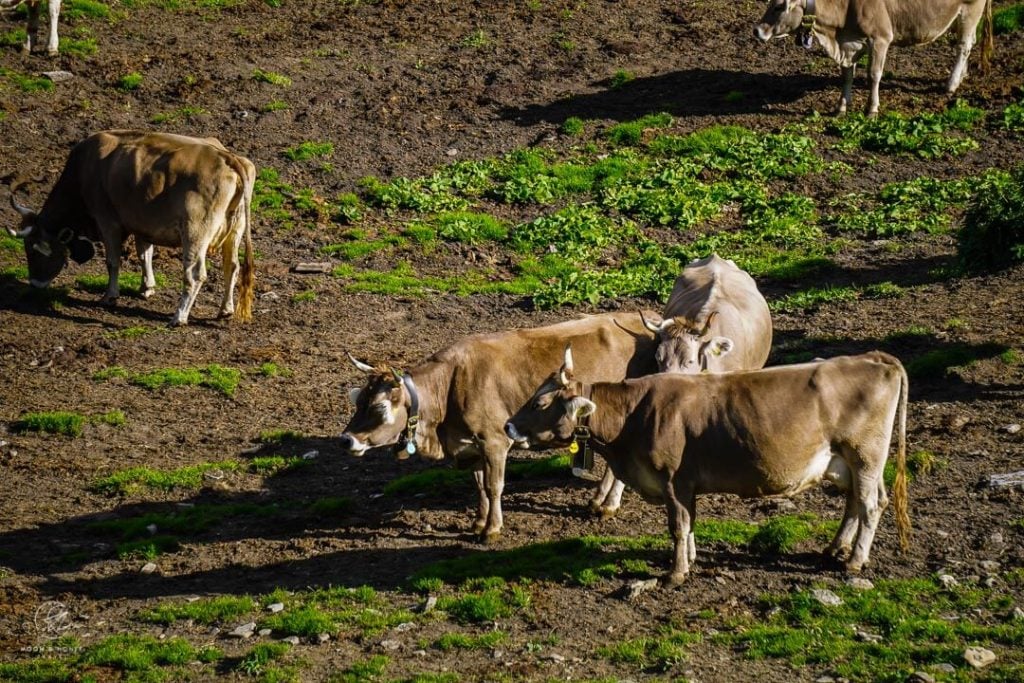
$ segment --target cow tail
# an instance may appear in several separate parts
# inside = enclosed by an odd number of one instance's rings
[[[251,197],[255,178],[250,179],[247,166],[240,164],[245,172],[242,173],[244,187],[243,192],[242,212],[244,221],[245,255],[242,266],[241,283],[238,302],[235,311],[235,317],[242,322],[251,322],[255,288],[254,251],[251,234]]]
[[[981,59],[982,73],[987,75],[990,69],[991,61],[994,55],[994,32],[993,21],[992,0],[985,0],[985,11]]]
[[[909,387],[907,372],[898,361],[896,362],[900,375],[900,398],[898,410],[898,427],[897,472],[893,488],[894,509],[898,534],[901,548],[905,554],[909,549],[910,528],[911,524],[908,509],[908,486],[906,472],[906,421]]]

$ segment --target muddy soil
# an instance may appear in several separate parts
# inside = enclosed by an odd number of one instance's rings
[[[177,302],[178,253],[160,249],[156,266],[168,280],[149,301],[124,296],[116,308],[100,306],[97,295],[73,288],[60,308],[49,307],[11,275],[0,280],[0,632],[3,660],[36,643],[32,614],[47,599],[67,604],[85,644],[124,631],[190,636],[236,655],[247,648],[196,626],[155,627],[132,618],[142,607],[186,595],[259,594],[280,588],[371,585],[405,608],[416,598],[403,589],[406,577],[429,562],[483,551],[468,531],[475,494],[381,497],[382,487],[395,477],[437,465],[386,457],[343,458],[336,439],[352,410],[346,390],[361,379],[344,354],[407,366],[465,334],[549,323],[598,308],[538,311],[518,297],[413,297],[348,294],[331,275],[293,273],[293,263],[322,259],[316,248],[331,241],[330,227],[281,228],[257,218],[258,292],[255,319],[249,326],[215,320],[221,281],[213,272],[185,329],[164,327]],[[719,122],[772,130],[833,106],[838,96],[837,69],[819,51],[808,53],[787,42],[765,47],[755,43],[750,29],[763,10],[760,2],[630,0],[579,2],[283,2],[279,8],[254,0],[216,13],[136,8],[111,22],[68,17],[61,33],[94,36],[99,51],[88,57],[21,56],[13,46],[0,50],[0,67],[28,73],[65,68],[74,77],[41,94],[0,89],[0,176],[25,173],[41,180],[26,187],[23,203],[39,206],[73,144],[97,129],[154,126],[152,117],[188,107],[201,112],[160,125],[160,129],[218,138],[257,164],[281,169],[284,181],[328,195],[355,190],[359,177],[415,176],[456,159],[476,159],[539,143],[559,146],[558,127],[570,115],[612,123],[656,111],[671,112],[681,133]],[[909,447],[933,451],[945,464],[912,488],[913,546],[901,556],[890,514],[883,517],[867,578],[926,576],[942,568],[961,576],[984,575],[983,561],[1024,568],[1022,494],[986,488],[987,475],[1024,469],[1024,433],[1005,429],[1024,422],[1024,365],[1002,361],[998,349],[1022,349],[1024,269],[949,280],[934,275],[954,258],[954,244],[934,240],[895,251],[878,244],[843,256],[840,268],[810,285],[894,282],[910,289],[900,300],[865,300],[776,317],[775,364],[797,348],[825,356],[882,347],[903,358],[960,344],[997,349],[968,367],[912,383]],[[413,653],[451,624],[430,622],[386,650],[377,639],[341,639],[322,646],[303,645],[303,679],[318,680],[376,652],[391,657],[390,676],[451,670],[468,680],[662,677],[593,656],[597,646],[650,634],[661,624],[707,629],[696,614],[711,609],[721,617],[762,613],[757,596],[845,578],[808,544],[795,553],[767,558],[725,545],[702,548],[693,577],[677,591],[656,590],[626,602],[621,578],[582,588],[555,579],[534,582],[531,613],[501,622],[511,641],[498,650]],[[158,559],[157,573],[140,575],[141,561],[116,559],[84,530],[95,519],[179,509],[184,502],[300,503],[343,495],[357,503],[348,515],[318,519],[303,515],[231,518]],[[664,532],[664,512],[628,492],[619,516],[601,522],[586,512],[587,485],[567,476],[509,482],[505,496],[506,527],[497,550],[589,534],[624,535]],[[231,473],[195,491],[109,497],[89,491],[96,477],[134,466],[165,468],[251,456],[261,431],[299,431],[303,438],[259,453],[319,454],[306,468],[267,478]],[[921,111],[945,106],[943,87],[956,48],[947,38],[925,48],[892,50],[882,93],[882,106]],[[724,647],[699,646],[669,674],[704,681],[812,680],[830,671],[826,664],[792,670],[780,660],[750,660]],[[918,175],[955,176],[1020,161],[1021,147],[984,131],[981,150],[950,162],[884,160],[850,181],[852,190]],[[120,380],[93,380],[101,368],[194,367],[213,363],[239,368],[246,374],[233,398],[198,387],[151,392]],[[1002,40],[991,73],[971,72],[960,95],[990,109],[1014,100],[1024,67],[1024,46],[1015,38]],[[6,427],[28,411],[72,410],[91,415],[124,410],[126,425],[87,424],[80,438],[15,433]],[[711,495],[699,502],[700,516],[760,521],[785,506]],[[308,140],[333,142],[330,166],[286,162],[282,150]],[[836,519],[842,499],[813,490],[795,498],[796,509]],[[256,68],[289,75],[286,89],[252,80]],[[123,93],[115,83],[133,70],[145,75],[138,90]],[[914,325],[936,331],[923,337],[884,338]],[[103,273],[98,261],[62,275],[64,285],[83,273]],[[618,89],[608,85],[618,69],[638,76]],[[141,326],[158,328],[139,337],[117,336],[116,331]],[[603,308],[658,306],[650,301],[618,300]],[[667,567],[667,552],[642,555],[660,571]],[[256,371],[268,361],[288,370],[270,378]],[[768,298],[786,294],[787,286],[766,284]],[[288,109],[264,111],[271,100],[287,100]],[[20,263],[20,255],[4,251],[4,267]],[[1,222],[15,224],[5,199]],[[4,15],[0,30],[13,30],[16,21]],[[541,653],[525,646],[549,638]],[[315,301],[292,299],[313,288]]]

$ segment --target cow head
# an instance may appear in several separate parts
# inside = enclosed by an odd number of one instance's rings
[[[368,377],[364,386],[350,389],[350,398],[355,406],[355,412],[341,437],[341,444],[343,451],[359,457],[372,448],[397,444],[407,430],[411,397],[408,389],[398,373],[385,366],[375,368],[349,355],[349,360]]]
[[[711,335],[711,324],[718,314],[716,310],[708,315],[703,324],[685,317],[667,318],[659,324],[644,319],[645,326],[657,335],[659,344],[655,354],[659,372],[676,372],[686,374],[695,374],[706,371],[717,371],[717,360],[732,350],[733,346],[732,340],[726,337]]]
[[[572,442],[580,422],[593,413],[597,406],[584,395],[583,384],[574,379],[571,347],[566,346],[563,366],[544,382],[525,405],[520,408],[505,424],[505,434],[521,448],[536,447],[564,446]]]
[[[811,0],[769,0],[767,9],[760,22],[754,26],[754,34],[759,40],[766,42],[774,38],[783,38],[797,31],[800,27],[805,15],[810,16],[811,13],[806,11],[808,4]]]
[[[18,185],[11,187],[10,204],[21,215],[21,224],[17,230],[8,227],[8,232],[11,236],[23,239],[28,266],[30,283],[35,287],[44,288],[58,275],[65,265],[69,256],[79,264],[84,263],[95,255],[95,248],[90,240],[77,235],[71,228],[65,227],[55,233],[47,227],[41,224],[39,214],[33,210],[18,203],[14,196]]]

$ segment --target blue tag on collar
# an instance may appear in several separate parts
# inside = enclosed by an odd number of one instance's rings
[[[416,444],[411,440],[407,442],[405,448],[406,452],[410,455],[415,454],[416,450]]]

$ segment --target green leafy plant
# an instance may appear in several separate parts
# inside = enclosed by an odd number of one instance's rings
[[[138,72],[131,72],[124,75],[118,80],[117,85],[118,89],[127,92],[133,91],[139,88],[144,79],[142,74]]]
[[[958,240],[958,251],[961,262],[966,268],[974,271],[999,269],[1024,260],[1024,165],[1009,173],[991,173],[976,187],[976,193],[968,205]]]
[[[252,79],[258,82],[266,83],[282,87],[289,87],[292,83],[292,79],[285,75],[270,71],[266,71],[259,68],[255,68],[252,73]]]

